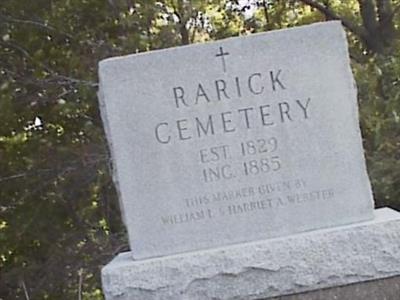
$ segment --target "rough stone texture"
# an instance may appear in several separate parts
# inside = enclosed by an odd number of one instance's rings
[[[269,298],[268,300],[400,300],[400,276],[376,280],[368,281],[349,285],[325,289],[299,294],[280,297]]]
[[[103,289],[107,300],[154,300],[173,300],[260,299],[300,293],[321,289],[386,278],[400,275],[400,213],[387,208],[376,210],[374,220],[357,224],[299,234],[286,237],[210,250],[138,261],[132,261],[130,253],[120,254],[102,270]]]
[[[364,160],[358,118],[356,90],[350,67],[345,33],[338,20],[278,31],[109,59],[100,62],[100,105],[115,169],[114,177],[134,259],[147,258],[218,247],[369,220],[373,218],[373,200]],[[225,54],[225,71],[221,56],[217,56],[222,50]]]

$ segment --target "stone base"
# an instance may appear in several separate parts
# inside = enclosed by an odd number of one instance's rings
[[[329,288],[364,282],[373,281],[400,275],[400,213],[388,208],[375,210],[375,217],[373,221],[314,231],[285,237],[209,250],[137,261],[132,260],[130,253],[122,253],[102,269],[103,290],[107,300],[145,300],[149,299],[172,300],[183,299],[188,300],[205,299],[264,299],[313,291],[323,289],[328,289],[318,293],[329,292]],[[308,298],[286,298],[289,299],[314,299],[311,292]],[[324,296],[317,299],[329,299]],[[359,299],[354,296],[348,299]]]
[[[344,286],[335,287],[293,295],[277,297],[275,298],[268,298],[268,300],[400,300],[400,276],[393,277],[370,281],[366,281]]]

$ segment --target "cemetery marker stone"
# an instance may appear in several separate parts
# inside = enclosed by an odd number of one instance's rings
[[[102,114],[112,154],[116,182],[134,259],[141,259],[252,241],[373,219],[373,202],[369,180],[366,171],[358,119],[356,89],[350,66],[345,33],[339,22],[329,22],[309,26],[133,55],[103,60],[100,64],[100,99]]]
[[[386,208],[374,210],[370,185],[366,170],[359,127],[356,89],[350,66],[345,33],[339,22],[334,21],[267,33],[104,60],[100,64],[100,106],[113,160],[114,176],[129,237],[131,251],[119,254],[102,269],[102,286],[106,300],[150,300],[267,299],[293,294],[316,290],[319,299],[340,299],[340,295],[328,288],[351,284],[349,299],[364,299],[359,290],[369,291],[378,280],[391,277],[400,282],[400,213]],[[387,299],[400,293],[399,284],[392,284],[388,288],[380,289],[378,297]],[[307,293],[295,299],[310,299]]]

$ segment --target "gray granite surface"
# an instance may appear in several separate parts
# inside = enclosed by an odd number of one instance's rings
[[[122,253],[102,270],[103,289],[107,300],[218,300],[241,300],[260,299],[302,293],[351,284],[388,278],[400,275],[400,213],[387,208],[376,210],[373,221],[329,229],[325,229],[284,237],[204,251],[200,251],[145,260],[133,261],[130,253]],[[357,285],[347,288],[340,288],[281,298],[285,300],[306,299],[341,299],[345,300],[360,299],[364,295],[366,300],[397,299],[393,296],[398,289],[398,282],[392,286],[389,279],[383,283],[384,288],[379,299],[379,284],[365,283],[365,289]]]
[[[372,219],[373,203],[370,185],[366,171],[359,127],[356,91],[350,67],[345,33],[339,22],[326,22],[302,27],[195,45],[109,59],[100,62],[100,105],[113,160],[114,174],[134,259],[141,259],[272,238],[315,229],[332,227]]]

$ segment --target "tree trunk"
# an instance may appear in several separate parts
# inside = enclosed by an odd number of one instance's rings
[[[367,47],[374,52],[381,53],[385,50],[382,42],[382,37],[379,31],[379,26],[376,8],[375,1],[373,0],[358,0],[362,19],[363,25],[367,32],[367,35],[365,41]]]
[[[343,17],[336,14],[328,5],[324,5],[317,1],[313,0],[296,0],[318,10],[328,18],[333,19],[341,20],[344,26],[354,34],[365,44],[366,48],[372,52],[380,54],[388,53],[391,49],[396,39],[397,31],[394,22],[394,17],[397,11],[400,7],[393,9],[392,0],[358,0],[362,22],[362,26],[359,25]]]
[[[395,13],[393,9],[392,2],[389,0],[377,0],[377,10],[379,21],[380,30],[381,32],[386,46],[390,46],[394,41],[396,36],[396,30],[394,22],[394,15]]]
[[[189,38],[189,34],[188,30],[186,26],[187,22],[186,14],[183,3],[183,0],[178,0],[177,3],[178,4],[177,6],[179,17],[179,29],[181,37],[181,41],[182,45],[188,45],[190,42]]]

